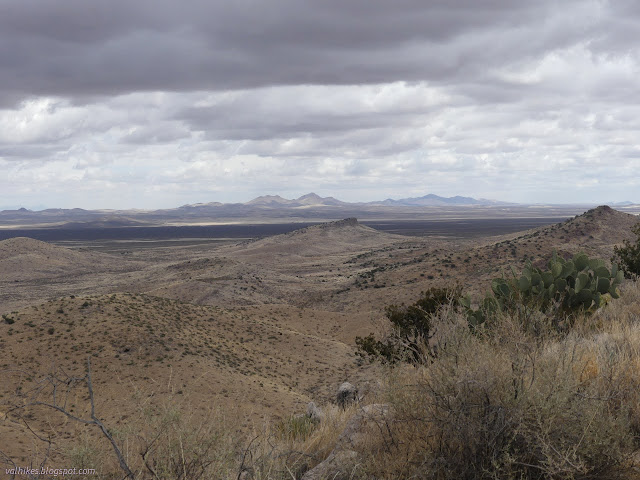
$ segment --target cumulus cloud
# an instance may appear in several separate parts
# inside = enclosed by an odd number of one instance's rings
[[[631,0],[506,1],[384,0],[241,1],[229,2],[148,0],[99,2],[26,0],[0,3],[0,172],[0,204],[102,207],[169,207],[188,202],[245,201],[264,192],[295,196],[311,190],[349,200],[367,200],[429,193],[470,195],[516,201],[599,202],[613,200],[640,200],[635,172],[640,166],[637,132],[640,122],[640,94],[637,89],[640,61],[635,32],[640,28],[640,7]]]

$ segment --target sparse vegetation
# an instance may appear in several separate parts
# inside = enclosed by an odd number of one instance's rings
[[[638,223],[632,230],[636,237],[635,244],[625,239],[623,247],[617,246],[614,247],[614,255],[612,258],[612,262],[619,264],[626,278],[638,278],[640,275],[640,223]]]
[[[392,326],[392,331],[381,340],[376,339],[375,335],[371,334],[366,337],[358,337],[354,340],[358,348],[357,354],[363,357],[368,357],[373,360],[377,359],[393,364],[399,361],[421,362],[424,355],[434,356],[429,344],[432,334],[432,319],[444,305],[448,305],[460,295],[460,287],[432,287],[422,294],[416,302],[408,306],[402,305],[391,305],[385,308],[385,314]]]
[[[306,415],[299,414],[297,415],[291,416],[277,423],[275,427],[275,430],[279,438],[284,440],[291,441],[305,440],[309,437],[317,425],[315,421]]]
[[[396,414],[388,430],[380,429],[363,462],[375,478],[464,479],[598,479],[627,478],[631,456],[640,446],[638,439],[640,424],[640,381],[636,366],[640,360],[640,325],[637,320],[640,303],[640,285],[634,283],[624,288],[623,300],[599,310],[594,316],[576,316],[573,330],[567,335],[535,335],[522,329],[518,320],[507,314],[497,315],[495,327],[478,336],[468,329],[465,316],[446,309],[431,320],[438,328],[439,355],[417,368],[395,368],[388,379],[384,395]]]

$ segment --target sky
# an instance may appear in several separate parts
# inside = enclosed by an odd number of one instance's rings
[[[88,1],[84,0],[0,0],[0,208],[167,208],[198,202],[243,202],[267,193],[292,198],[311,192],[348,201],[368,201],[436,194],[444,196],[461,195],[524,203],[602,203],[627,200],[640,203],[640,1],[632,0],[481,0],[133,0]]]

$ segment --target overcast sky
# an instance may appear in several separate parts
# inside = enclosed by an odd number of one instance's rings
[[[312,191],[351,202],[432,194],[463,195],[526,203],[640,201],[640,3],[636,0],[587,1],[527,0],[171,0],[22,0],[0,2],[0,207],[156,208],[211,201],[245,201],[262,194],[278,194],[290,198]]]

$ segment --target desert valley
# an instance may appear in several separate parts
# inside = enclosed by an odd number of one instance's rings
[[[566,218],[536,217],[542,226],[492,236],[480,227],[459,231],[455,226],[478,217],[486,222],[525,217],[527,208],[482,207],[482,213],[470,206],[431,206],[397,211],[400,220],[425,207],[421,220],[440,219],[445,232],[389,233],[406,227],[407,223],[381,218],[387,230],[375,230],[356,218],[314,222],[305,227],[261,238],[193,238],[188,241],[102,239],[47,242],[21,236],[0,241],[0,379],[0,436],[5,464],[69,463],[70,453],[89,445],[97,445],[94,459],[105,478],[117,478],[118,466],[107,441],[94,425],[85,425],[45,406],[31,406],[26,413],[15,407],[37,396],[41,401],[54,402],[50,374],[63,372],[70,378],[83,378],[90,357],[96,412],[132,458],[138,455],[131,436],[150,426],[143,414],[176,405],[197,423],[207,422],[211,415],[224,420],[224,431],[245,439],[305,411],[310,401],[324,408],[334,403],[337,389],[345,381],[358,387],[361,406],[374,401],[388,372],[383,364],[364,361],[356,354],[355,337],[390,331],[384,312],[389,304],[411,304],[428,288],[458,285],[477,300],[489,289],[491,279],[524,267],[526,261],[544,267],[555,249],[562,257],[580,252],[609,260],[615,246],[634,239],[632,228],[638,221],[637,210],[627,206],[628,213],[603,206],[580,212],[560,211]],[[58,385],[56,402],[76,417],[89,418],[91,407],[86,388],[70,382]],[[22,218],[20,234],[42,225],[26,225]],[[17,227],[7,220],[5,233]]]

